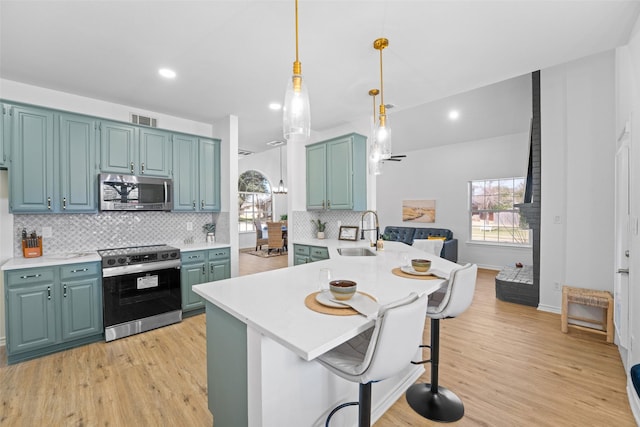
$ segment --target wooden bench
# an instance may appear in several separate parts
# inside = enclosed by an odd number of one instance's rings
[[[586,289],[567,286],[563,286],[562,294],[561,329],[563,333],[568,333],[568,327],[570,327],[606,335],[606,342],[613,343],[614,328],[613,325],[613,298],[610,292],[606,291]],[[601,321],[593,319],[569,315],[569,303],[579,304],[592,307],[598,307],[603,309],[603,316]],[[594,328],[578,325],[568,323],[570,319],[593,324],[597,324],[602,326],[602,330]]]

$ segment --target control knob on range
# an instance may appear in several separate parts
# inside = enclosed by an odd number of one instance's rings
[[[175,252],[173,252],[170,254],[171,258],[175,258],[177,257],[177,253]]]
[[[115,260],[113,259],[108,259],[107,262],[108,265],[113,266],[111,265],[115,264]]]
[[[164,259],[167,259],[169,255],[166,253],[164,253],[160,256]]]
[[[117,262],[120,264],[124,264],[126,263],[126,259],[125,257],[121,257],[117,259]]]

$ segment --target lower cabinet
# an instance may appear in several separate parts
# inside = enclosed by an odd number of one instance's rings
[[[182,303],[183,315],[187,315],[198,314],[204,311],[205,304],[203,300],[196,294],[192,291],[192,287],[198,284],[230,278],[230,248],[219,248],[215,249],[185,252],[181,254],[181,281]]]
[[[294,244],[294,265],[304,264],[328,259],[330,258],[327,247],[312,246],[306,245]]]
[[[7,354],[9,364],[103,339],[101,270],[98,262],[49,267],[9,270],[5,272],[6,315],[7,333]]]

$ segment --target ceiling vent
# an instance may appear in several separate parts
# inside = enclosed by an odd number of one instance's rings
[[[130,115],[131,119],[131,123],[139,125],[142,125],[156,128],[157,126],[157,119],[136,114],[132,113]]]

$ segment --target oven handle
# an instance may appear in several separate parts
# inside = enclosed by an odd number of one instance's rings
[[[156,271],[174,268],[180,268],[181,264],[181,260],[167,260],[169,261],[151,262],[151,263],[122,266],[103,268],[102,271],[102,278],[110,277],[147,272],[151,272]]]

